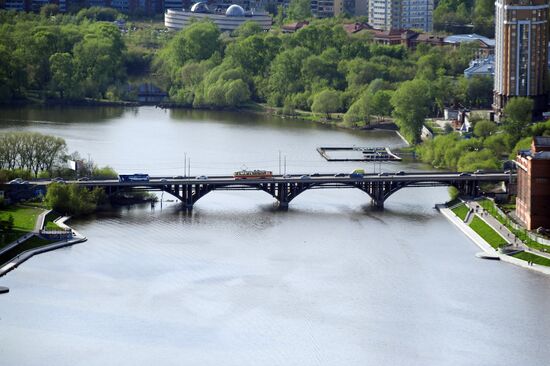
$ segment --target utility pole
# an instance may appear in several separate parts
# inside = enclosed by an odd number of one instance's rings
[[[187,155],[188,154],[184,153],[184,177],[187,176]]]
[[[279,149],[278,154],[278,168],[279,166],[278,174],[281,175],[281,152]]]
[[[284,157],[284,175],[286,175],[286,154]]]
[[[191,167],[190,158],[188,158],[187,169],[188,167],[188,177],[192,176],[191,175]]]

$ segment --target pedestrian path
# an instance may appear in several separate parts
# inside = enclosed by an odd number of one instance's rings
[[[548,258],[550,259],[550,254],[536,250],[532,249],[523,243],[521,239],[519,238],[504,225],[499,222],[496,218],[491,215],[481,206],[475,201],[466,201],[465,203],[475,214],[489,225],[493,229],[514,249],[530,252],[537,255]]]

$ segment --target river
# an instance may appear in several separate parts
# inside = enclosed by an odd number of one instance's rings
[[[262,192],[212,192],[199,201],[191,214],[184,214],[166,193],[162,205],[124,208],[71,223],[89,239],[86,243],[37,256],[0,280],[12,292],[0,296],[0,365],[347,365],[547,365],[550,358],[550,316],[550,278],[509,264],[476,259],[477,247],[432,207],[449,197],[445,188],[408,188],[389,197],[383,212],[371,210],[367,194],[352,189],[307,191],[291,202],[288,212],[274,211],[272,197]],[[228,174],[243,167],[279,170],[279,150],[287,162],[287,173],[348,172],[359,166],[370,172],[426,169],[414,163],[386,163],[381,166],[359,163],[327,163],[314,149],[321,145],[400,146],[404,144],[392,131],[353,132],[320,125],[253,114],[140,108],[38,108],[0,109],[0,131],[29,130],[60,136],[67,141],[70,151],[77,151],[101,165],[109,164],[121,173],[183,174],[184,156],[191,158],[191,175]]]

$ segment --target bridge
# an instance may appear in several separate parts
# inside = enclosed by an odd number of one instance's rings
[[[185,209],[191,210],[196,202],[212,191],[251,190],[264,191],[276,199],[281,209],[287,209],[290,202],[302,193],[311,189],[355,188],[365,192],[371,199],[374,206],[382,209],[385,201],[394,193],[406,187],[426,187],[453,186],[457,188],[461,194],[474,197],[480,194],[480,184],[487,183],[498,183],[503,182],[508,185],[515,178],[515,174],[499,172],[467,173],[454,172],[400,172],[396,173],[365,174],[361,177],[352,177],[344,173],[330,174],[292,175],[275,175],[269,178],[257,179],[236,179],[232,176],[164,177],[151,177],[149,181],[139,182],[122,182],[112,180],[66,181],[70,183],[89,188],[102,187],[108,195],[133,190],[162,191],[170,194],[181,201]],[[49,185],[52,181],[32,181],[32,185]]]

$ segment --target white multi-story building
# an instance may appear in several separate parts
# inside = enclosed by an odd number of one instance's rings
[[[370,0],[368,7],[369,22],[373,27],[386,30],[395,29],[417,29],[426,32],[432,31],[433,27],[433,19],[434,0]]]
[[[246,21],[255,21],[264,31],[268,31],[271,27],[272,23],[272,17],[267,13],[261,12],[247,13],[240,5],[232,5],[223,13],[219,13],[211,12],[205,3],[195,3],[189,11],[173,9],[166,9],[164,19],[165,26],[170,29],[177,30],[183,29],[196,20],[208,19],[215,23],[221,31],[234,31]]]

